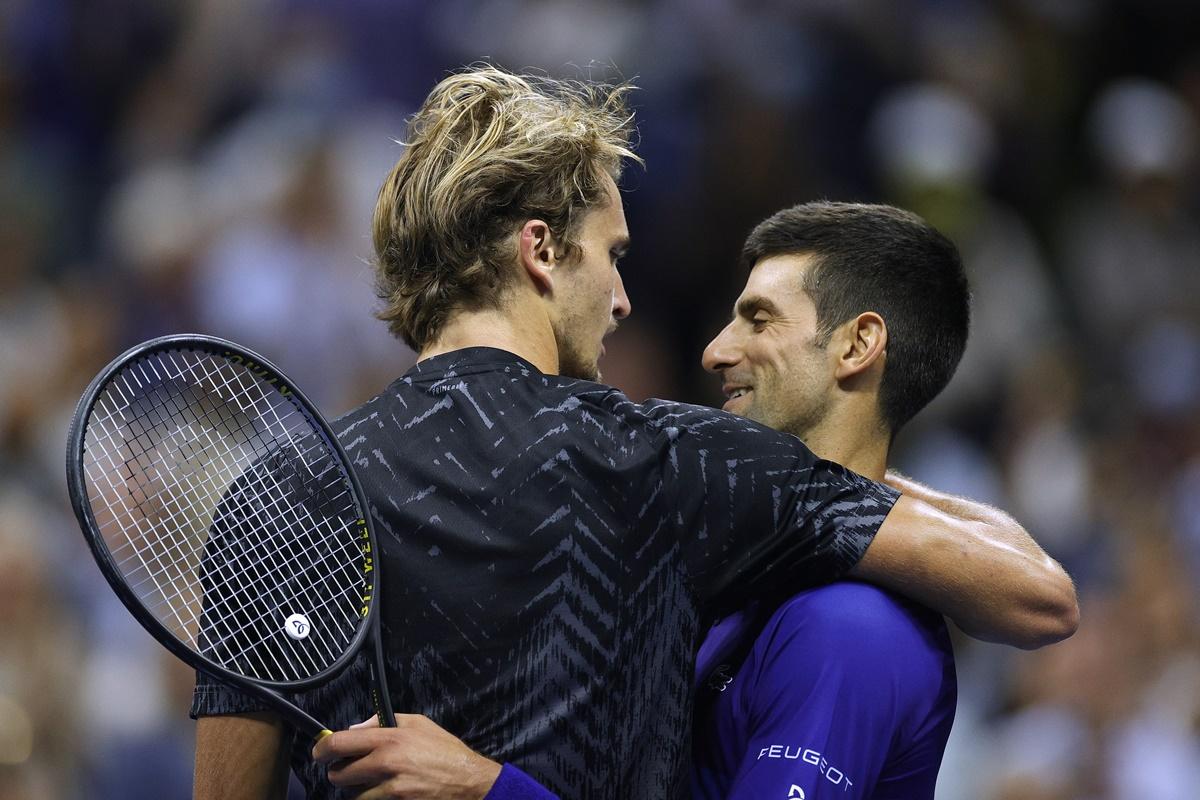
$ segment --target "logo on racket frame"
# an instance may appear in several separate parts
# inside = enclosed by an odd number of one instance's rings
[[[363,567],[362,604],[360,612],[363,619],[368,616],[373,595],[373,556],[369,531],[366,520],[361,518],[356,521],[360,532],[360,550],[364,558]]]
[[[272,372],[266,367],[237,353],[230,351],[224,351],[223,356],[229,361],[243,366],[253,374],[275,387],[281,395],[286,397],[292,393],[290,387],[277,375]]]

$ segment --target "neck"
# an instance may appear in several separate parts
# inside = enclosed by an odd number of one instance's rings
[[[500,308],[455,313],[439,333],[438,337],[419,352],[418,361],[468,347],[489,347],[502,349],[524,358],[546,374],[557,374],[560,366],[556,339],[549,321],[542,310],[534,307],[524,308],[528,304],[515,301]]]
[[[803,436],[805,443],[818,457],[836,462],[872,480],[881,481],[886,472],[891,440],[887,431],[879,424],[863,424],[864,414],[843,407],[840,414],[837,409],[830,412],[822,422]]]

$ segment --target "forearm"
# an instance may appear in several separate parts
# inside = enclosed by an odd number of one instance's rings
[[[890,588],[947,615],[968,634],[977,638],[1032,649],[1069,637],[1078,626],[1078,607],[1073,584],[1061,566],[1047,555],[1013,517],[984,504],[942,493],[891,472],[886,481],[905,495],[880,529],[880,534],[851,574]]]
[[[282,722],[273,714],[254,714],[201,717],[197,722],[193,798],[197,800],[279,800],[286,795],[288,773],[287,736]]]

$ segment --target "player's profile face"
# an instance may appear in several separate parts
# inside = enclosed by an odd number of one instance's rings
[[[808,255],[781,255],[764,259],[755,265],[734,307],[733,320],[707,345],[702,358],[705,368],[720,375],[727,400],[722,409],[802,437],[824,418],[834,384],[834,363],[824,347],[817,345],[817,310],[803,287],[804,273],[811,263]]]
[[[616,265],[629,245],[629,235],[619,191],[611,178],[606,176],[606,202],[590,209],[584,217],[578,237],[579,251],[573,260],[563,265],[561,275],[556,281],[558,317],[555,323],[555,333],[558,344],[561,374],[591,380],[599,380],[598,361],[603,352],[603,339],[632,310]]]

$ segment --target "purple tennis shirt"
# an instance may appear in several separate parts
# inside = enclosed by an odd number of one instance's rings
[[[797,593],[773,612],[740,665],[723,663],[738,638],[754,634],[754,622],[763,618],[751,608],[723,619],[712,628],[698,655],[696,675],[707,679],[697,706],[692,780],[695,799],[789,798],[793,800],[891,800],[932,798],[939,766],[954,717],[957,689],[952,649],[945,623],[936,613],[875,587],[848,581]]]

